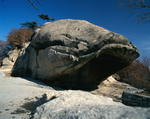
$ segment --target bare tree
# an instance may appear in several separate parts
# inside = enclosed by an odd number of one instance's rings
[[[34,7],[38,10],[38,9],[31,0],[28,0],[32,5]],[[39,5],[40,5],[42,4],[38,1],[40,0],[36,0]],[[47,1],[48,1],[49,0],[47,0]]]
[[[13,49],[17,47],[19,49],[23,48],[26,42],[29,42],[32,34],[33,34],[33,31],[31,29],[27,28],[17,28],[19,29],[15,28],[10,29],[10,32],[8,32],[8,35],[6,36],[7,40],[6,38],[7,42],[7,43],[11,48],[12,49]]]
[[[117,0],[119,4],[121,7],[124,7],[128,10],[126,11],[130,11],[131,13],[127,19],[128,20],[130,16],[134,15],[135,13],[137,18],[134,22],[141,23],[139,24],[143,23],[147,23],[150,22],[150,0]]]
[[[31,2],[31,0],[28,0],[32,5],[34,7],[38,10],[38,8],[33,4],[35,3]],[[39,1],[37,0],[36,1],[41,5]]]
[[[38,9],[31,0],[27,0],[32,4],[32,6],[38,10]],[[42,4],[38,1],[40,0],[36,0],[36,2],[40,5]],[[5,0],[1,0],[3,1]],[[47,0],[47,1],[48,1],[49,0]]]
[[[1,62],[1,61],[5,56],[9,50],[9,48],[7,42],[5,41],[0,40],[0,64]]]
[[[125,82],[137,88],[143,88],[150,89],[150,71],[148,65],[147,67],[148,62],[143,62],[139,60],[135,60],[132,65],[131,65],[120,71],[115,74],[115,79],[118,75],[117,79],[118,77],[119,81]],[[145,56],[144,59],[143,61],[145,61]]]

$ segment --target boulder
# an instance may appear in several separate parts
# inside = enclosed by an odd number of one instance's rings
[[[28,47],[25,50],[23,54],[19,56],[13,68],[12,73],[13,76],[20,76],[24,77],[26,76],[38,79],[51,84],[55,86],[59,86],[65,88],[81,89],[90,88],[94,88],[101,82],[111,75],[131,64],[139,55],[138,48],[130,43],[127,38],[119,34],[110,31],[101,27],[95,25],[83,20],[74,20],[68,19],[66,20],[60,20],[53,22],[48,22],[35,31],[34,35],[32,36],[32,40]]]
[[[15,49],[14,50],[10,50],[7,55],[8,55],[8,59],[13,62],[15,62],[18,57],[18,55],[20,51],[21,50]]]
[[[131,107],[123,105],[122,103],[113,102],[111,98],[107,98],[102,96],[97,96],[87,92],[80,91],[76,91],[68,90],[69,91],[53,92],[52,92],[44,94],[44,96],[35,103],[38,106],[33,108],[35,109],[32,113],[32,115],[30,119],[123,119],[131,119],[129,118],[136,119],[146,119],[150,117],[150,112],[149,114],[150,109],[148,108]]]
[[[6,68],[14,66],[13,65],[12,61],[10,61],[8,57],[5,57],[2,61],[2,68]]]
[[[21,49],[17,49],[17,48],[14,49],[9,51],[6,56],[2,61],[1,65],[2,67],[0,68],[5,69],[11,69],[12,68],[20,53],[21,52],[29,45],[29,41],[28,43],[24,43],[24,45],[25,47]]]
[[[10,50],[7,54],[6,56],[2,61],[2,67],[3,69],[7,69],[10,68],[11,69],[13,67],[14,63],[18,57],[18,55],[20,51],[21,50],[15,49],[14,50]]]

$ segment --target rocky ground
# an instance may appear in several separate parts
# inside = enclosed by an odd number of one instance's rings
[[[118,102],[122,102],[122,95],[123,91],[127,91],[137,89],[125,83],[119,82],[115,80],[111,75],[109,78],[99,85],[97,90],[91,91],[92,94],[94,94],[102,96],[108,97],[113,99],[113,101]]]
[[[36,80],[20,78],[15,78],[10,76],[10,70],[8,69],[0,69],[0,118],[5,119],[11,118],[20,119],[28,119],[32,109],[33,103],[39,99],[44,93],[49,92],[56,90],[60,90],[62,91],[63,89],[52,87],[47,86],[41,82]],[[92,94],[109,97],[113,99],[116,102],[120,103],[121,101],[122,92],[127,90],[131,90],[134,89],[134,88],[124,83],[119,82],[114,79],[115,78],[109,77],[108,79],[98,86],[98,89],[93,91],[87,91],[89,92],[93,93]]]
[[[21,78],[17,78],[11,77],[9,76],[10,72],[10,70],[8,69],[0,69],[0,119],[9,119],[13,118],[18,119],[28,119],[32,109],[32,107],[35,101],[36,101],[46,92],[50,92],[48,91],[56,90],[54,88],[47,86],[41,82],[36,80],[27,79]],[[6,77],[5,75],[6,73]]]

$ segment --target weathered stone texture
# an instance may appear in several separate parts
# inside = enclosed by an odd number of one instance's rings
[[[87,92],[79,91],[74,91],[68,90],[70,91],[63,91],[56,93],[53,92],[47,93],[40,99],[36,102],[37,107],[32,113],[31,119],[123,119],[148,119],[150,116],[150,112],[149,114],[150,109],[146,108],[129,107],[117,102],[113,102],[111,98],[107,98],[102,96],[97,96]],[[53,95],[53,99],[52,97]]]
[[[43,81],[48,82],[56,86],[68,87],[73,88],[90,88],[95,86],[104,80],[109,76],[129,65],[139,56],[138,49],[125,37],[116,33],[114,33],[103,28],[92,24],[86,21],[82,20],[72,20],[69,19],[65,20],[61,20],[50,23],[50,22],[44,24],[41,28],[36,30],[33,37],[31,42],[25,51],[25,53],[20,56],[14,66],[12,74],[14,76],[29,76],[33,78],[37,78]]]
[[[15,50],[10,50],[7,54],[7,55],[2,61],[2,68],[5,68],[3,69],[8,68],[12,68],[15,62],[18,57],[20,50],[14,49]]]
[[[146,95],[139,94],[135,93],[138,92],[147,91],[142,89],[138,89],[136,90],[128,91],[124,91],[122,95],[122,102],[127,105],[132,106],[148,107],[150,107],[150,96]]]

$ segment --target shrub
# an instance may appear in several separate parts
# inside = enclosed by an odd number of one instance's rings
[[[138,60],[135,60],[132,65],[129,66],[116,74],[115,73],[115,77],[119,75],[119,76],[118,80],[129,84],[137,88],[141,88],[150,89],[150,73],[149,66],[145,65],[142,61]]]
[[[6,41],[4,41],[0,40],[0,57],[6,56],[5,55],[8,51],[9,48],[8,47]]]
[[[10,49],[14,49],[16,47],[19,49],[24,47],[24,43],[28,42],[31,37],[31,36],[33,33],[31,29],[27,28],[17,28],[19,29],[15,28],[12,28],[10,31],[10,33],[9,31],[7,37],[6,35],[8,45],[12,48]]]
[[[1,67],[1,63],[4,57],[5,57],[9,50],[9,48],[6,42],[7,41],[4,41],[0,40],[0,65]]]

